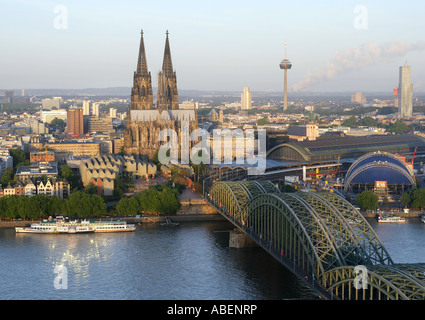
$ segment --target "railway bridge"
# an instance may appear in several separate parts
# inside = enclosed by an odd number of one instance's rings
[[[208,202],[239,229],[295,274],[303,279],[324,299],[360,300],[425,300],[425,264],[395,264],[376,234],[364,217],[345,199],[331,192],[305,192],[283,193],[270,181],[247,181],[218,181],[213,184],[206,196]]]

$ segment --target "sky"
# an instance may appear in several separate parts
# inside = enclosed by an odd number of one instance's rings
[[[132,1],[64,0],[60,1],[28,0],[0,0],[0,89],[37,89],[58,88],[69,89],[123,87],[131,87],[137,62],[140,34],[143,28],[148,67],[152,75],[152,84],[156,87],[158,73],[162,66],[166,31],[168,29],[172,58],[179,89],[196,90],[242,91],[242,87],[249,87],[251,91],[283,91],[283,71],[278,66],[285,54],[285,42],[292,69],[288,71],[288,91],[343,92],[391,92],[398,84],[399,67],[407,62],[412,68],[412,80],[414,92],[425,91],[425,3],[417,0],[393,1],[367,0],[322,1],[318,0],[292,1],[187,0],[173,1]]]

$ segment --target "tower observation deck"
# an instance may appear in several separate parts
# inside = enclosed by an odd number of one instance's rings
[[[284,97],[283,110],[285,111],[287,108],[287,70],[290,69],[291,69],[292,65],[290,61],[287,58],[287,46],[285,42],[285,58],[281,61],[280,65],[280,69],[283,69],[284,71]]]

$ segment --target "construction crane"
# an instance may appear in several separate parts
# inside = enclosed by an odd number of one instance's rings
[[[415,156],[417,149],[417,147],[415,147],[414,153],[412,158],[411,165],[413,166]]]

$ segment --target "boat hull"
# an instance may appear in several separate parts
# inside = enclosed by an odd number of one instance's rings
[[[53,230],[41,230],[30,228],[24,228],[16,227],[15,230],[16,233],[24,233],[43,234],[71,234],[88,233],[92,233],[95,231],[93,230],[69,230],[65,231]]]
[[[390,219],[392,218],[387,219],[383,218],[385,219],[378,219],[378,222],[381,223],[404,223],[407,221],[403,218],[398,218]]]
[[[29,227],[15,227],[15,232],[18,233],[48,234],[69,234],[92,233],[101,233],[124,232],[130,232],[136,230],[136,226],[131,224],[126,224],[126,222],[109,222],[101,223],[97,222],[91,223],[87,221],[72,223],[68,223],[58,222],[57,224],[47,223],[41,223],[33,224]]]

